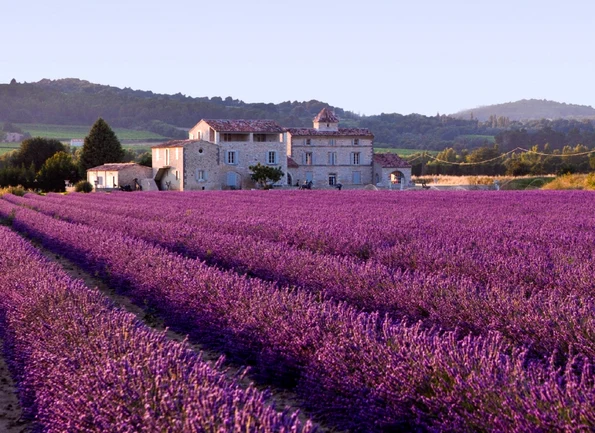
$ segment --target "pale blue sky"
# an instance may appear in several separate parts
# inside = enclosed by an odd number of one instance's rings
[[[595,2],[535,0],[464,1],[412,0],[319,1],[221,0],[217,1],[59,0],[12,0],[2,7],[2,49],[0,53],[0,83],[37,81],[43,78],[81,78],[96,83],[171,94],[180,92],[189,96],[229,96],[249,102],[274,102],[317,99],[361,114],[398,113],[446,114],[478,106],[534,98],[595,106]]]

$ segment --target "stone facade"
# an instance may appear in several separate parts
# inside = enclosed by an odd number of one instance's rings
[[[260,164],[280,168],[285,175],[276,185],[285,185],[287,181],[287,160],[286,156],[287,148],[285,131],[276,122],[267,120],[207,120],[203,119],[189,131],[189,139],[202,139],[218,146],[219,152],[219,157],[217,169],[218,189],[247,189],[254,188],[256,184],[252,181],[249,166]]]
[[[312,181],[315,188],[333,188],[338,184],[349,187],[359,187],[373,182],[373,134],[366,128],[339,128],[339,120],[328,109],[323,109],[313,122],[313,128],[288,128],[288,155],[298,165],[289,169],[292,185]]]
[[[104,189],[113,189],[121,186],[130,185],[131,189],[135,189],[136,184],[134,178],[139,182],[143,179],[152,178],[152,169],[135,163],[115,163],[113,164],[105,164],[101,166],[91,168],[87,170],[87,181],[93,185],[97,190]]]

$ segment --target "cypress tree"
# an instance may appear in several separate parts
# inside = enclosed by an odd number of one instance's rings
[[[114,163],[121,162],[124,156],[124,151],[119,140],[113,131],[103,119],[99,118],[92,127],[89,133],[84,140],[84,144],[82,148],[79,161],[81,169],[84,173],[87,169],[109,163]]]

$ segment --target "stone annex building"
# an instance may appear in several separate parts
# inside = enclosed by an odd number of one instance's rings
[[[311,182],[314,189],[336,188],[338,184],[346,188],[360,188],[372,184],[382,188],[401,189],[411,183],[411,166],[395,154],[374,154],[373,145],[374,135],[366,128],[339,128],[339,120],[331,110],[324,108],[313,120],[313,128],[284,128],[271,120],[221,120],[203,119],[190,130],[188,140],[173,140],[152,147],[152,179],[137,179],[143,185],[153,185],[150,189],[187,191],[193,190],[249,189],[255,187],[249,167],[258,163],[280,168],[285,176],[274,186],[283,187],[296,186]],[[110,179],[106,174],[106,187]]]

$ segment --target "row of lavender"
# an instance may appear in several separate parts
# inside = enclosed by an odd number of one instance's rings
[[[459,236],[449,227],[438,232],[439,227],[433,227],[432,239],[417,232],[406,234],[408,241],[401,246],[399,266],[387,264],[395,248],[377,251],[374,257],[364,262],[353,257],[344,257],[302,250],[283,242],[275,242],[218,231],[212,223],[206,228],[196,222],[162,221],[156,218],[169,200],[153,196],[146,205],[132,205],[126,201],[129,196],[121,194],[108,199],[109,211],[105,202],[95,203],[82,195],[40,197],[29,194],[26,199],[10,196],[6,198],[15,203],[34,207],[45,213],[100,228],[110,228],[225,267],[247,272],[260,278],[275,281],[282,285],[292,285],[341,300],[368,311],[387,313],[394,318],[404,316],[413,321],[419,320],[448,329],[460,328],[479,334],[497,330],[519,345],[532,347],[533,352],[548,356],[556,351],[563,356],[575,350],[595,360],[595,308],[592,258],[595,242],[592,232],[583,230],[568,239],[575,243],[573,251],[568,251],[568,242],[547,241],[536,234],[534,240],[522,242],[509,236],[473,236],[473,249],[460,245],[468,238]],[[416,260],[418,265],[415,270],[404,262]],[[141,219],[128,216],[130,212],[145,216]],[[194,203],[186,203],[192,214]],[[578,253],[584,257],[576,263]]]
[[[593,369],[581,356],[573,357],[563,371],[547,363],[528,363],[526,352],[511,347],[496,333],[458,340],[452,332],[441,333],[379,320],[377,316],[360,313],[347,306],[319,300],[302,292],[277,288],[271,284],[210,268],[197,261],[174,254],[140,240],[107,231],[61,221],[3,201],[0,205],[0,214],[11,219],[16,229],[40,238],[47,246],[70,256],[88,269],[100,272],[114,283],[125,285],[137,301],[159,307],[172,325],[184,325],[203,338],[214,337],[229,350],[252,357],[256,364],[274,374],[295,373],[298,381],[297,389],[313,408],[340,426],[362,431],[412,426],[451,431],[501,430],[532,431],[595,429],[595,397]]]
[[[252,387],[242,389],[223,374],[200,359],[186,344],[169,341],[162,333],[154,332],[139,323],[132,314],[116,310],[99,292],[89,289],[80,282],[71,280],[58,266],[47,261],[37,250],[6,228],[0,228],[0,250],[11,253],[0,256],[0,321],[12,368],[18,380],[20,398],[29,416],[34,417],[43,431],[52,432],[74,431],[81,432],[109,431],[114,432],[309,432],[313,430],[310,424],[302,428],[295,415],[281,414],[265,403],[264,395]]]

